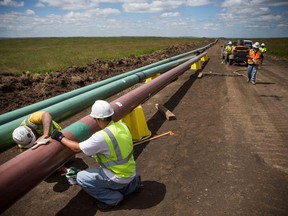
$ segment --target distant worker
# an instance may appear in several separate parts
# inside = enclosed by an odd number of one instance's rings
[[[261,63],[260,63],[262,66],[264,58],[264,53],[268,52],[267,51],[267,50],[264,43],[262,43],[260,48],[259,48],[262,54],[261,59]]]
[[[229,61],[229,55],[233,54],[232,53],[232,41],[229,41],[226,47],[225,46],[225,51],[224,64],[227,64]]]
[[[52,115],[48,112],[44,111],[42,112],[37,112],[33,113],[24,119],[20,126],[16,128],[13,132],[12,136],[14,141],[17,143],[19,148],[23,149],[27,149],[33,146],[37,141],[37,140],[44,139],[48,138],[52,133],[55,129],[60,131],[62,129],[61,128],[56,122],[52,120]]]
[[[254,86],[256,82],[256,76],[259,64],[260,64],[261,60],[261,51],[259,50],[260,46],[260,45],[257,41],[254,45],[253,43],[252,49],[250,49],[248,59],[248,69],[247,67],[248,78],[247,82],[251,82]]]
[[[96,161],[101,166],[98,168],[88,168],[77,173],[76,181],[85,191],[97,200],[97,205],[99,209],[109,209],[116,206],[123,200],[125,196],[130,194],[139,189],[141,183],[140,176],[136,175],[136,163],[133,154],[133,145],[132,136],[127,126],[121,122],[114,122],[112,118],[114,111],[110,104],[108,102],[101,100],[97,100],[92,107],[90,116],[94,119],[95,123],[102,129],[91,136],[91,137],[84,141],[79,143],[67,138],[59,131],[55,130],[50,137],[60,142],[74,152],[81,152],[96,159]]]
[[[255,45],[260,47],[260,43],[259,42],[255,42]],[[253,47],[253,46],[252,45],[252,47]]]

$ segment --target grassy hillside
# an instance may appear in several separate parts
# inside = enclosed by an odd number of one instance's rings
[[[29,71],[33,73],[38,73],[49,72],[62,69],[71,66],[84,66],[96,59],[114,59],[127,57],[131,55],[141,55],[163,49],[171,45],[178,43],[185,43],[197,41],[205,39],[185,38],[166,38],[146,37],[142,38],[138,37],[100,37],[92,38],[81,37],[77,38],[38,38],[16,39],[0,39],[0,73],[7,72],[20,73],[24,71]]]

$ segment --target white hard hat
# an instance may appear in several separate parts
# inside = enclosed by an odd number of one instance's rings
[[[29,148],[34,145],[35,141],[36,141],[36,137],[32,130],[27,126],[19,126],[14,130],[12,135],[13,139],[18,145],[21,148]]]
[[[260,44],[257,42],[253,44],[253,48],[257,48],[258,50],[260,48]]]
[[[113,115],[114,114],[114,110],[113,109],[109,103],[103,100],[96,100],[92,107],[90,116],[94,118],[99,118],[101,119],[109,117]]]
[[[264,42],[263,44],[262,42],[261,46],[265,46]]]
[[[232,41],[229,41],[228,44],[231,45],[232,45]]]

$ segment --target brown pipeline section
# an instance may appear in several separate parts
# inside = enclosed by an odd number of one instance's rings
[[[55,140],[51,140],[49,144],[44,146],[41,146],[33,150],[29,149],[10,160],[0,166],[0,214],[8,208],[19,199],[36,186],[42,181],[62,166],[66,162],[74,156],[74,153],[69,149],[65,147]],[[134,108],[143,103],[183,73],[189,69],[192,64],[200,60],[202,56],[208,54],[205,52],[168,71],[160,76],[120,97],[110,103],[115,111],[113,118],[114,121],[118,121],[134,109]],[[99,130],[99,128],[90,116],[87,116],[79,120],[80,121],[88,126],[91,134]],[[73,131],[68,131],[64,128],[63,133],[68,139],[77,140],[73,134]]]

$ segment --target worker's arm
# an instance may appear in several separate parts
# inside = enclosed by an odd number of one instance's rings
[[[81,150],[78,142],[71,140],[67,139],[69,138],[63,137],[61,141],[61,143],[70,149],[74,152],[81,152]]]
[[[78,142],[71,140],[67,138],[60,132],[56,130],[54,130],[51,136],[51,138],[56,140],[60,142],[64,145],[70,149],[74,152],[81,152],[81,150]]]
[[[42,116],[43,133],[44,134],[40,137],[44,138],[48,138],[50,133],[50,131],[52,124],[52,117],[50,113],[48,112],[44,112]]]
[[[50,134],[50,130],[52,126],[52,117],[50,113],[45,111],[40,111],[42,112],[37,112],[33,113],[28,117],[28,121],[27,125],[32,125],[32,129],[33,127],[33,125],[41,125],[42,127],[43,133],[38,138],[36,142],[40,140],[48,138]]]

